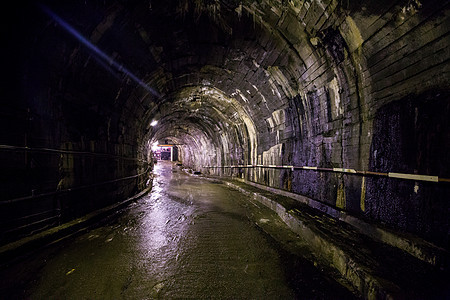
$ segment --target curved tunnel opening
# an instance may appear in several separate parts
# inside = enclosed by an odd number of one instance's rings
[[[180,159],[186,166],[198,171],[204,172],[208,170],[206,167],[228,165],[237,162],[241,164],[252,164],[256,163],[256,140],[254,124],[242,105],[235,98],[227,96],[224,92],[210,86],[190,86],[182,89],[170,97],[168,101],[159,105],[156,113],[148,112],[152,119],[158,118],[158,124],[151,127],[146,138],[152,141],[175,141],[175,144],[180,145]]]
[[[206,1],[93,1],[88,3],[48,1],[12,7],[3,30],[9,43],[1,55],[8,74],[2,111],[1,157],[4,168],[1,187],[2,242],[6,243],[64,223],[148,189],[148,180],[152,167],[151,151],[153,143],[177,145],[179,159],[184,166],[207,175],[232,176],[306,197],[321,205],[397,231],[416,235],[445,249],[449,248],[449,203],[450,153],[449,97],[448,4],[437,1],[360,1],[359,5],[335,1]]]

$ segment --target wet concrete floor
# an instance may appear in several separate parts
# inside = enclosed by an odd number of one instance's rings
[[[110,221],[85,233],[42,249],[36,253],[0,271],[0,298],[5,299],[169,299],[178,298],[261,299],[352,299],[352,294],[315,268],[309,261],[290,252],[256,224],[278,223],[276,214],[253,203],[245,196],[222,185],[194,176],[189,176],[169,162],[160,162],[155,166],[152,192],[116,214]]]

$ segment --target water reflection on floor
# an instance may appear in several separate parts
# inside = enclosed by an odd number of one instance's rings
[[[39,254],[3,272],[2,278],[8,277],[8,284],[17,286],[2,290],[10,295],[35,299],[102,299],[197,298],[258,299],[320,299],[341,298],[349,295],[333,284],[299,258],[287,254],[272,240],[259,229],[251,218],[250,206],[243,204],[247,201],[244,196],[219,184],[194,176],[188,176],[169,162],[159,162],[154,170],[155,176],[152,192],[128,207],[111,223],[93,230],[72,240],[44,250]],[[270,222],[276,215],[266,215],[263,220]]]

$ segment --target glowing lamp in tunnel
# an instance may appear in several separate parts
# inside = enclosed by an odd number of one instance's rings
[[[152,145],[152,151],[155,151],[159,149],[158,142],[154,142]]]
[[[157,120],[153,120],[150,125],[151,126],[155,126],[159,123],[158,122]]]

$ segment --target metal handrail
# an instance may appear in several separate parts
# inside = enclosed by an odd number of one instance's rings
[[[357,170],[353,169],[341,168],[328,168],[305,166],[277,165],[259,165],[240,165],[218,166],[204,166],[204,168],[259,168],[280,169],[303,170],[309,170],[321,172],[332,172],[364,176],[376,176],[403,179],[419,181],[436,182],[450,182],[450,178],[444,178],[437,176],[424,175],[416,174],[398,173],[394,172],[384,172],[362,171]]]
[[[112,183],[127,180],[136,178],[146,174],[150,169],[150,167],[148,167],[145,171],[138,174],[121,178],[102,182],[89,185],[82,186],[70,188],[69,189],[59,190],[51,192],[35,195],[28,196],[24,197],[0,201],[0,205],[10,204],[13,203],[31,199],[38,198],[60,194],[71,192],[84,189]]]
[[[109,157],[117,159],[132,160],[134,161],[145,162],[145,160],[137,158],[128,157],[110,154],[85,151],[64,150],[62,149],[40,148],[32,148],[25,146],[0,145],[0,150],[11,151],[15,151],[38,152],[43,152],[61,154],[84,155],[90,156]]]

